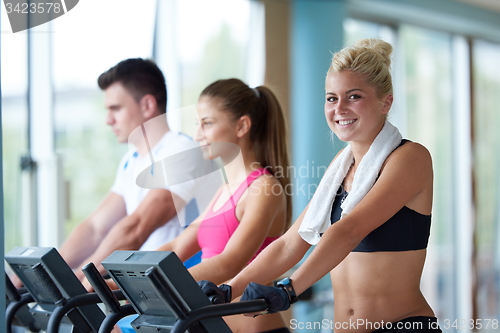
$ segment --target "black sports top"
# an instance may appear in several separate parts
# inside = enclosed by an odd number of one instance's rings
[[[398,212],[383,224],[368,234],[358,245],[352,252],[372,252],[395,251],[405,251],[418,250],[427,248],[429,235],[430,235],[431,215],[423,215],[405,206],[403,206]],[[342,211],[341,204],[348,194],[340,187],[332,206],[331,220],[332,224],[336,222],[340,219]],[[405,144],[406,139],[400,145]]]

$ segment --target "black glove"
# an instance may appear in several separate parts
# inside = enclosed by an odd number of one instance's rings
[[[226,284],[221,284],[223,285],[218,286],[212,282],[207,280],[202,280],[197,282],[199,286],[206,295],[207,297],[214,296],[218,299],[213,303],[230,303],[232,298],[232,293],[231,286]]]
[[[269,286],[261,285],[252,282],[246,287],[240,301],[244,301],[258,299],[265,299],[269,305],[267,313],[274,313],[285,310],[289,309],[290,305],[290,300],[287,292],[281,287],[273,287]]]

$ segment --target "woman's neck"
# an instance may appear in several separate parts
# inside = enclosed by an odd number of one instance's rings
[[[351,143],[351,149],[354,157],[354,161],[352,167],[355,170],[368,150],[370,146],[371,145],[361,145],[359,144]]]
[[[238,156],[231,162],[224,166],[227,179],[230,185],[234,185],[239,184],[245,180],[250,173],[262,167],[261,163],[255,158],[255,155],[252,150],[251,152],[242,150]]]
[[[353,167],[354,171],[364,156],[368,151],[371,145],[378,135],[384,126],[385,121],[379,125],[364,141],[353,141],[349,142],[354,158],[354,162]]]

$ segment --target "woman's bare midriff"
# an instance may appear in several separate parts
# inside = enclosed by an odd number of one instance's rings
[[[285,322],[283,317],[281,313],[276,313],[274,314],[270,314],[260,315],[255,317],[251,316],[247,316],[243,314],[234,315],[230,316],[224,316],[223,318],[226,323],[230,328],[232,332],[237,333],[257,333],[289,326]],[[240,299],[240,297],[236,297],[232,302],[238,302]],[[272,286],[272,283],[267,285]]]
[[[275,314],[271,314],[261,315],[254,318],[241,315],[229,316],[223,317],[223,318],[234,333],[257,333],[280,328],[285,327],[289,327],[285,323],[281,314],[276,312]]]
[[[335,332],[354,332],[358,333],[371,332],[380,327],[380,323],[395,322],[408,317],[417,316],[434,316],[433,312],[421,293],[420,288],[420,279],[427,250],[418,250],[416,251],[388,252],[374,252],[370,253],[358,252],[351,252],[336,268],[331,271],[331,277],[334,294],[334,306]]]

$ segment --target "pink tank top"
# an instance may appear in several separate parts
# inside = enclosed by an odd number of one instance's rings
[[[224,205],[214,212],[213,207],[216,201],[215,200],[202,221],[198,230],[198,242],[202,252],[202,258],[210,258],[223,252],[228,241],[239,225],[239,222],[236,216],[236,205],[242,195],[254,180],[266,173],[270,173],[267,169],[262,168],[256,170],[249,174],[246,180],[239,186],[235,192]],[[279,237],[267,237],[261,246],[249,262],[251,262],[262,250]]]

